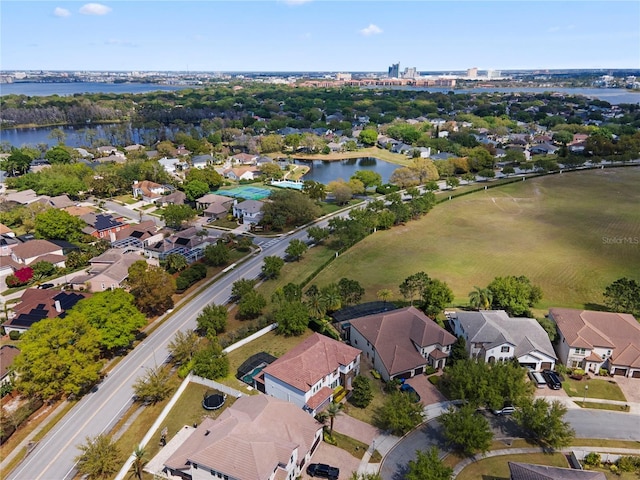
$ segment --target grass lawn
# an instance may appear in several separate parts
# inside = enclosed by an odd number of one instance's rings
[[[339,433],[334,431],[332,435],[333,438],[336,442],[336,446],[341,449],[347,452],[356,458],[361,459],[368,448],[368,445],[360,441],[348,436]]]
[[[581,407],[584,408],[596,409],[607,410],[622,412],[628,412],[630,409],[628,405],[606,404],[601,403],[576,401],[575,403]]]
[[[569,468],[567,460],[563,454],[558,453],[552,454],[533,453],[531,454],[523,454],[509,455],[485,458],[469,465],[457,476],[457,480],[509,480],[510,477],[508,465],[508,461],[517,462],[539,464],[560,467]]]
[[[563,383],[563,388],[569,396],[581,398],[585,396],[585,386],[589,386],[586,395],[587,399],[599,399],[619,401],[626,401],[624,394],[616,383],[612,381],[597,379],[582,380],[578,381],[565,376]]]
[[[378,408],[382,406],[387,396],[387,395],[383,388],[384,386],[383,380],[374,379],[370,372],[372,367],[365,358],[361,358],[361,369],[360,374],[368,378],[369,378],[374,396],[370,404],[364,409],[356,407],[348,402],[344,403],[343,413],[362,421],[375,426],[373,421],[375,412]]]
[[[375,300],[377,291],[384,288],[392,289],[396,299],[401,297],[397,286],[409,275],[421,271],[446,282],[454,292],[454,305],[467,305],[469,293],[475,285],[485,286],[497,276],[512,275],[525,275],[543,290],[543,299],[537,307],[542,310],[552,306],[583,308],[603,303],[602,292],[607,285],[623,276],[639,280],[640,248],[631,244],[614,244],[602,239],[640,237],[640,188],[640,168],[634,168],[596,170],[535,178],[468,195],[440,204],[420,220],[371,235],[342,255],[318,276],[317,282],[320,287],[344,276],[359,281],[366,290],[364,301]]]

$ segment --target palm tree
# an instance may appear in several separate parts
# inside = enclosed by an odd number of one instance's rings
[[[338,287],[335,283],[331,283],[321,290],[320,297],[325,307],[326,311],[332,312],[337,310],[341,308],[342,303],[342,299],[339,292]]]
[[[333,428],[335,419],[341,412],[343,405],[340,403],[331,402],[331,404],[326,408],[326,413],[330,420],[330,430],[329,435],[332,435]]]
[[[323,300],[319,292],[316,292],[312,294],[307,296],[306,304],[309,309],[309,313],[313,318],[320,319],[324,318],[326,311],[325,305]]]
[[[376,295],[378,299],[385,302],[385,303],[391,299],[393,295],[392,291],[388,289],[382,289],[378,291],[377,291]]]
[[[492,292],[487,288],[481,288],[474,285],[474,290],[469,293],[469,302],[471,307],[477,310],[485,310],[489,309],[492,303],[493,297]]]
[[[170,254],[166,257],[165,261],[165,265],[168,270],[179,272],[187,268],[189,265],[186,259],[182,254]]]
[[[138,480],[142,480],[143,469],[146,463],[144,459],[146,452],[141,445],[137,445],[133,453],[134,456],[134,460],[132,465],[132,469],[134,474]]]

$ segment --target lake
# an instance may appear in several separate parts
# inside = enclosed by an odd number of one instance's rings
[[[114,93],[119,94],[130,93],[134,94],[151,92],[156,91],[175,91],[187,88],[194,88],[194,86],[186,85],[167,85],[135,83],[107,83],[81,82],[57,83],[16,82],[18,83],[0,84],[0,96],[14,94],[32,96],[46,96],[55,95],[64,96],[87,93]]]
[[[314,160],[312,161],[300,160],[295,160],[296,164],[310,166],[309,172],[303,176],[303,180],[313,180],[325,184],[341,178],[347,181],[357,170],[373,170],[381,175],[383,183],[388,183],[390,177],[394,170],[401,167],[399,165],[375,158],[369,157],[359,158],[331,161]]]

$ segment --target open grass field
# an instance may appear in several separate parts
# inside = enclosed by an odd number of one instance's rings
[[[467,305],[469,293],[475,285],[484,287],[496,276],[525,275],[542,288],[543,296],[539,309],[557,306],[580,308],[597,306],[603,302],[602,291],[612,281],[624,276],[640,280],[640,207],[640,168],[634,167],[571,173],[541,177],[471,194],[438,205],[424,218],[390,230],[378,232],[362,241],[335,261],[316,278],[315,282],[321,286],[345,277],[357,280],[366,288],[365,300],[373,300],[378,290],[389,287],[399,299],[398,285],[409,275],[421,271],[448,283],[455,295],[454,305]]]

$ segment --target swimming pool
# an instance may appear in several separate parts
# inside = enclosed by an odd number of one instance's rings
[[[300,181],[282,180],[278,180],[280,181],[271,181],[271,185],[277,187],[284,188],[288,188],[298,190],[302,190],[303,188],[304,183]]]

